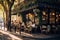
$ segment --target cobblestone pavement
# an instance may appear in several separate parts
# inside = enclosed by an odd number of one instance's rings
[[[18,33],[9,32],[0,30],[0,40],[60,40],[60,35],[58,35],[54,34],[56,35],[50,35],[38,34],[31,34],[23,32],[21,32],[21,35]]]

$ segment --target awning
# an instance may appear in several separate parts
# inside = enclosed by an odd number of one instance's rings
[[[12,11],[12,15],[13,14],[21,12],[27,11],[31,9],[33,9],[39,6],[37,5],[35,5],[26,9],[18,10],[17,9]]]

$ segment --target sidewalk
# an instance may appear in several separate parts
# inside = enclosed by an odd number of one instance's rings
[[[10,40],[41,40],[39,39],[44,40],[60,40],[60,35],[55,35],[57,34],[52,35],[48,35],[40,34],[31,34],[23,32],[21,32],[21,36],[19,33],[16,33],[5,31],[0,30],[0,33],[7,35],[12,39]]]
[[[15,33],[9,32],[12,34],[18,37],[20,37],[24,40],[41,40],[39,39],[44,40],[60,40],[60,35],[56,34],[47,35],[43,34],[31,34],[23,32],[21,32],[21,37],[19,33]]]
[[[0,30],[0,39],[3,40],[22,40],[20,36],[20,38],[6,31],[4,31]]]

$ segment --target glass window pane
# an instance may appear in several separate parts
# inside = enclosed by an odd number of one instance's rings
[[[44,11],[42,13],[42,24],[47,24],[48,20],[47,22],[48,18],[48,14]]]
[[[55,13],[51,12],[50,14],[50,18],[49,21],[50,19],[50,24],[55,24]]]

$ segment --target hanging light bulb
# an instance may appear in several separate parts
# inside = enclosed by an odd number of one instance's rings
[[[55,13],[52,13],[52,15],[55,15]]]

